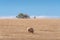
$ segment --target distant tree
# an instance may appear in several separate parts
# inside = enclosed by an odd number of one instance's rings
[[[24,14],[23,16],[23,13],[19,13],[16,17],[17,18],[23,18]]]
[[[36,19],[36,16],[34,16],[34,19]]]
[[[15,17],[18,18],[30,18],[30,16],[26,14],[20,13]]]

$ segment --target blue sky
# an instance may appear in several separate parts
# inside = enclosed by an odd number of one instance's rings
[[[36,16],[34,15],[39,16],[60,16],[60,0],[0,0],[0,16],[15,16],[19,14],[17,13],[26,13],[31,16]]]

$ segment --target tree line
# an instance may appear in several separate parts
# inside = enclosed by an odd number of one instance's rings
[[[20,18],[27,19],[31,17],[27,14],[21,13],[20,13],[16,16],[16,18]],[[34,18],[36,18],[35,15]]]

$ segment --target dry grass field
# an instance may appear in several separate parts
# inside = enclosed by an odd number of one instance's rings
[[[60,40],[60,19],[0,19],[0,40]],[[35,31],[34,34],[32,34],[28,32],[27,31],[27,27],[33,27]]]

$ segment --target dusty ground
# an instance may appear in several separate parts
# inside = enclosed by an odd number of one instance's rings
[[[60,19],[0,19],[0,40],[60,40]],[[33,27],[35,31],[35,32],[36,33],[32,34],[28,32],[27,31],[27,27]]]

